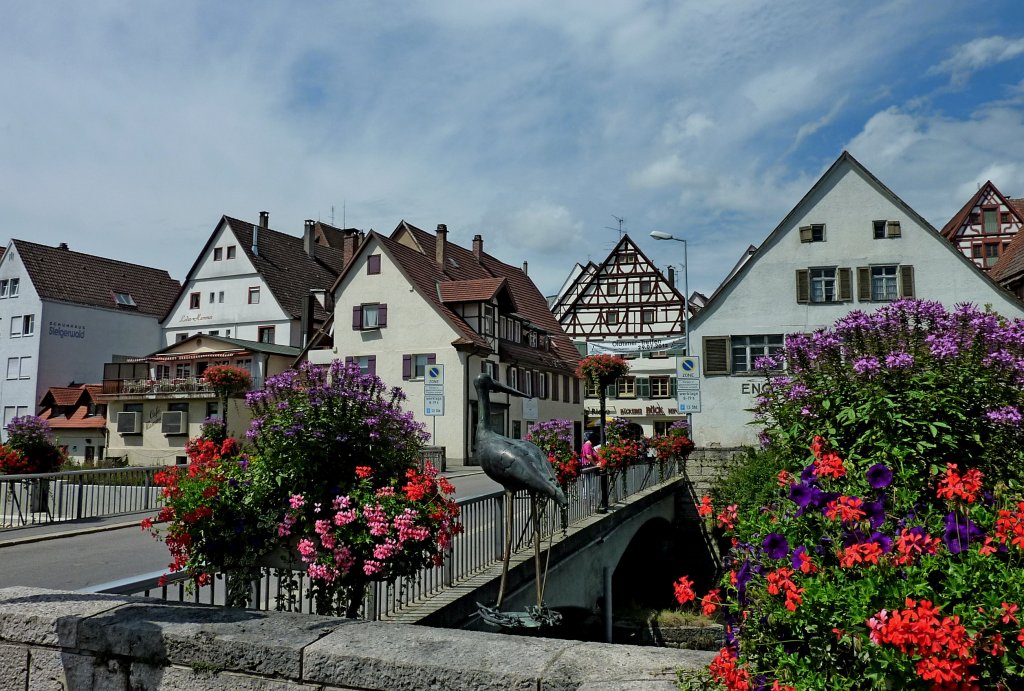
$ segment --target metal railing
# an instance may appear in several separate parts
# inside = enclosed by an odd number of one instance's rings
[[[84,469],[49,473],[14,475],[0,475],[0,528],[11,528],[117,515],[159,509],[163,503],[161,488],[155,485],[154,476],[163,466],[102,469]]]
[[[505,541],[504,526],[505,492],[497,492],[458,500],[463,532],[454,537],[442,566],[427,567],[415,576],[392,584],[376,582],[370,585],[361,610],[364,619],[387,620],[400,614],[407,607],[427,600],[445,589],[488,569],[501,561]],[[191,583],[186,574],[155,572],[92,587],[88,591],[154,597],[169,601],[202,603],[223,605],[230,574],[218,574],[210,584],[200,587]],[[249,609],[311,612],[310,579],[304,572],[263,567],[259,578],[250,584],[252,597]],[[541,517],[542,535],[546,540],[565,527],[578,523],[597,513],[601,507],[601,477],[597,469],[587,468],[568,489],[568,509],[563,513],[551,502]],[[634,466],[613,477],[610,493],[613,503],[681,474],[684,463],[671,462],[661,465],[654,463]],[[532,536],[529,499],[525,491],[513,495],[512,553],[529,549]]]

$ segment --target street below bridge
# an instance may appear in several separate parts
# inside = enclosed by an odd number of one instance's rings
[[[82,534],[83,524],[63,524],[63,530],[49,530],[59,537],[32,542],[17,541],[42,529],[33,527],[0,531],[0,587],[27,586],[68,590],[80,590],[129,577],[166,569],[170,559],[166,546],[141,530],[136,520],[130,526]],[[454,474],[449,480],[455,485],[457,498],[472,497],[501,490],[499,485],[475,469],[465,474]],[[124,524],[129,518],[111,518],[110,525]]]

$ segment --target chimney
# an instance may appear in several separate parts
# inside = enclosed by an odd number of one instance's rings
[[[315,258],[315,247],[314,234],[315,222],[308,218],[305,222],[303,240],[303,244],[306,254],[311,258]]]
[[[667,278],[670,285],[674,288],[676,283],[675,278],[675,270],[674,266],[668,266],[668,273]]]
[[[481,235],[478,234],[473,237],[473,241],[472,250],[475,257],[479,260],[483,251],[483,241]]]
[[[68,244],[64,242],[61,242],[58,247],[60,249],[65,251],[69,250]]]
[[[261,211],[259,215],[260,217],[260,227],[267,229],[269,228],[269,212],[265,211]]]
[[[253,225],[253,235],[252,240],[251,251],[254,256],[259,256],[258,245],[258,234],[259,226]]]
[[[528,263],[525,259],[522,264],[522,271],[524,274],[528,275]]]
[[[361,234],[356,232],[346,232],[342,242],[343,262],[345,266],[351,261],[355,254],[361,239]]]
[[[435,254],[435,259],[438,264],[443,270],[445,258],[445,253],[447,238],[447,228],[446,224],[438,224],[436,233]]]

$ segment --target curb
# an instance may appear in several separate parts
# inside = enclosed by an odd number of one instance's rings
[[[109,531],[131,527],[139,527],[141,519],[132,521],[63,531],[6,539],[0,538],[0,548],[9,547],[63,538]]]

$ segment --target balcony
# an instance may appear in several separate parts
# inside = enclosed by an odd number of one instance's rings
[[[215,395],[214,389],[205,379],[201,378],[190,377],[188,378],[160,379],[104,379],[102,393],[107,395],[130,396],[152,396],[175,395],[179,397],[188,397],[198,395]]]

